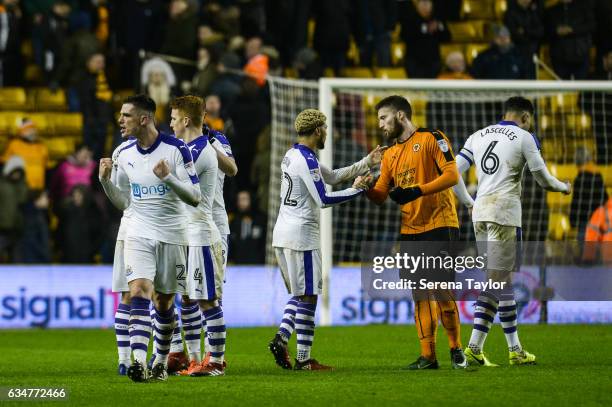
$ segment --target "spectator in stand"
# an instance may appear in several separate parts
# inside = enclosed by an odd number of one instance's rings
[[[88,264],[94,262],[94,258],[102,236],[99,232],[99,212],[92,201],[91,194],[88,186],[77,184],[72,189],[69,194],[60,204],[56,211],[58,218],[58,227],[56,233],[57,239],[56,241],[61,253],[61,261],[64,263],[71,263]]]
[[[591,1],[560,0],[557,4],[546,11],[546,27],[549,35],[551,60],[554,71],[563,79],[586,79],[589,72],[589,57],[592,44],[592,35],[595,29],[595,21]]]
[[[232,52],[225,52],[222,56],[217,66],[218,75],[211,85],[209,92],[217,95],[220,97],[222,106],[224,110],[223,112],[227,114],[227,109],[232,105],[240,93],[242,77],[235,72],[240,70],[240,60],[238,56]]]
[[[513,45],[508,28],[502,25],[494,26],[494,37],[492,45],[477,56],[473,62],[471,70],[471,75],[477,79],[527,79],[528,74],[526,66],[527,63]]]
[[[608,0],[594,0],[595,4],[595,9],[594,13],[596,21],[596,29],[594,35],[594,41],[597,51],[597,60],[601,61],[605,54],[610,50],[612,50],[612,1]]]
[[[69,18],[71,11],[71,6],[66,0],[56,0],[50,11],[41,17],[40,27],[32,34],[39,33],[39,38],[35,39],[40,45],[41,49],[41,53],[40,57],[37,61],[44,73],[47,83],[59,83],[58,70],[62,56],[64,45],[69,37],[69,29],[70,23]],[[33,43],[35,42],[33,37]]]
[[[234,125],[235,135],[234,140],[229,140],[232,145],[232,149],[236,160],[243,168],[250,169],[253,162],[257,137],[264,128],[270,121],[270,109],[265,88],[260,88],[254,80],[249,78],[245,78],[242,83],[240,96],[236,100],[229,108],[230,116]],[[254,186],[250,177],[249,171],[239,171],[235,178],[238,189],[254,190]]]
[[[417,0],[415,6],[409,1],[398,3],[398,13],[401,26],[401,36],[406,45],[405,68],[409,78],[436,78],[441,69],[440,52],[440,43],[450,41],[450,34],[445,23],[436,16],[432,0]]]
[[[448,54],[445,61],[445,68],[443,72],[438,75],[437,79],[460,79],[458,80],[474,79],[470,74],[466,72],[466,63],[465,58],[462,52],[458,51],[453,51]]]
[[[321,60],[321,63],[324,68],[332,68],[338,77],[346,64],[346,54],[349,48],[351,31],[351,2],[347,0],[327,1],[329,0],[313,0],[313,8],[316,25],[315,26],[313,45]]]
[[[169,8],[169,19],[165,26],[165,36],[160,49],[161,53],[189,60],[194,60],[197,43],[197,27],[198,23],[197,12],[197,5],[195,0],[171,0]],[[185,80],[189,80],[193,75],[193,69],[186,65],[173,63],[172,68],[176,75],[179,83]]]
[[[205,115],[204,123],[210,128],[224,133],[228,139],[234,139],[234,132],[232,120],[229,118],[225,118],[221,116],[221,102],[219,97],[214,94],[210,94],[205,99],[205,103],[206,117]]]
[[[198,48],[197,57],[197,71],[192,80],[189,90],[195,94],[202,97],[208,94],[211,86],[218,74],[217,69],[217,65],[218,61],[213,51],[205,47]]]
[[[85,12],[73,12],[70,16],[70,36],[63,45],[61,53],[61,58],[58,62],[57,74],[49,85],[53,88],[60,86],[68,87],[68,103],[71,111],[80,111],[80,103],[78,89],[82,81],[86,80],[90,74],[87,69],[88,61],[91,56],[99,52],[99,44],[97,39],[91,31],[91,17]]]
[[[594,74],[593,79],[598,80],[612,80],[612,46],[609,50],[604,50],[600,53],[602,54],[601,62],[596,69]]]
[[[114,125],[113,115],[113,111],[111,103],[112,99],[112,92],[107,81],[105,71],[105,58],[103,54],[99,53],[95,53],[87,59],[86,72],[82,80],[77,84],[75,88],[78,95],[79,105],[79,109],[83,115],[83,123],[84,143],[90,147],[96,160],[102,157],[104,153],[105,144],[109,125]]]
[[[67,197],[74,187],[79,184],[88,186],[91,185],[91,175],[98,165],[92,158],[92,150],[87,146],[82,144],[76,147],[74,154],[70,156],[58,166],[53,175],[50,187],[50,196],[52,204],[56,207],[63,199]]]
[[[572,184],[573,186],[572,199],[570,209],[570,223],[572,227],[577,229],[577,241],[583,241],[585,234],[585,228],[589,221],[591,214],[608,200],[603,178],[599,169],[593,161],[589,150],[584,147],[577,147],[575,160],[578,167],[578,173]]]
[[[298,77],[302,79],[317,80],[322,76],[323,72],[320,60],[316,52],[310,48],[304,47],[296,53],[293,63],[293,67],[297,73]]]
[[[1,161],[5,162],[12,156],[17,155],[23,158],[25,165],[26,180],[29,188],[35,190],[41,190],[45,188],[45,175],[48,163],[48,149],[46,145],[39,140],[35,124],[30,119],[23,119],[18,129],[18,137],[11,139],[2,155]]]
[[[19,7],[19,0],[0,0],[0,80],[0,87],[13,86],[18,86],[22,85],[23,73],[23,68],[21,52],[23,19],[21,10]]]
[[[2,175],[0,178],[0,262],[11,262],[15,261],[17,244],[23,230],[23,215],[21,207],[27,200],[27,185],[25,181],[25,162],[20,156],[12,156],[7,160],[2,169]]]
[[[237,264],[264,264],[265,260],[266,228],[266,224],[264,216],[252,206],[250,191],[243,191],[238,192],[236,209],[237,209],[230,224],[230,237],[229,260]]]
[[[504,23],[510,31],[512,40],[517,50],[522,56],[525,61],[532,61],[534,54],[538,55],[540,43],[544,36],[544,30],[537,4],[531,0],[515,0],[509,2],[507,11],[504,17]],[[535,79],[535,65],[529,62],[526,67],[528,68],[528,79]]]
[[[15,261],[20,263],[35,264],[42,264],[51,262],[50,238],[49,233],[49,220],[48,216],[49,202],[47,192],[43,190],[33,190],[23,208],[23,213],[24,221],[23,232],[17,244],[17,251]]]
[[[115,7],[111,10],[110,21],[111,36],[116,38],[119,74],[118,79],[120,88],[132,88],[137,89],[139,85],[139,69],[140,64],[139,51],[158,51],[162,40],[163,30],[161,29],[165,16],[164,2],[160,0],[123,0],[110,3]]]
[[[373,56],[376,56],[376,65],[380,67],[387,67],[391,65],[391,56],[390,52],[391,40],[391,35],[395,27],[397,19],[397,0],[359,0],[356,6],[358,17],[358,24],[354,24],[355,33],[354,34],[357,45],[360,51],[360,64],[366,66],[373,66]]]
[[[169,121],[169,103],[174,94],[174,89],[177,84],[177,79],[169,63],[160,58],[156,57],[146,61],[142,66],[141,77],[141,83],[144,93],[150,97],[155,101],[157,107],[155,115],[156,123],[165,131],[169,131],[168,123]]]

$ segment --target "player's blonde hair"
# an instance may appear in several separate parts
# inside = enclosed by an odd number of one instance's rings
[[[204,100],[200,97],[192,95],[185,95],[187,96],[176,97],[170,104],[170,108],[179,110],[184,116],[189,117],[195,128],[200,128],[202,127],[205,110],[205,105]]]
[[[306,109],[299,113],[296,118],[294,123],[295,129],[299,135],[310,135],[317,128],[325,124],[326,120],[326,116],[320,111],[316,109]]]

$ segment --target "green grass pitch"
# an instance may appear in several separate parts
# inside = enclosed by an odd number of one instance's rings
[[[313,355],[322,362],[337,367],[333,373],[284,371],[275,365],[266,345],[275,332],[275,328],[228,329],[227,368],[225,377],[172,377],[165,383],[133,383],[126,377],[116,376],[116,353],[113,330],[1,330],[0,387],[63,387],[69,389],[69,400],[52,404],[123,406],[154,405],[205,406],[242,405],[292,406],[365,405],[377,407],[389,405],[422,406],[497,406],[514,405],[561,406],[612,405],[612,327],[608,325],[520,326],[521,339],[525,348],[537,355],[538,365],[509,367],[504,337],[499,326],[495,325],[487,341],[486,350],[492,361],[503,364],[498,368],[482,368],[471,371],[452,371],[450,365],[446,337],[441,328],[438,333],[438,357],[442,367],[436,371],[400,371],[401,367],[413,361],[418,354],[418,343],[414,326],[371,325],[360,327],[316,328]],[[472,327],[463,325],[462,330],[463,343],[467,342]]]

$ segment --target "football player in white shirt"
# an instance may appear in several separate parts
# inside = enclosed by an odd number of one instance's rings
[[[273,245],[281,273],[289,293],[293,296],[286,305],[281,325],[269,347],[278,365],[285,369],[292,369],[292,363],[286,346],[294,329],[297,334],[297,356],[294,368],[298,370],[328,370],[332,368],[321,364],[310,356],[314,332],[317,297],[322,291],[322,272],[319,227],[320,209],[343,203],[355,198],[367,189],[372,178],[369,174],[363,177],[357,175],[368,173],[370,167],[380,164],[383,150],[379,146],[366,157],[351,166],[332,171],[319,164],[315,151],[323,148],[327,134],[326,116],[316,109],[308,109],[299,113],[295,121],[295,128],[298,134],[297,143],[285,155],[282,161],[281,205],[273,232]],[[325,183],[334,185],[356,177],[353,187],[331,193],[326,190]]]
[[[456,158],[459,171],[464,173],[472,164],[476,166],[478,183],[477,196],[475,203],[467,192],[463,180],[453,189],[462,203],[472,208],[472,216],[477,242],[495,242],[487,245],[487,277],[506,284],[507,290],[481,292],[476,303],[473,330],[465,355],[471,364],[486,366],[496,366],[487,359],[482,351],[486,337],[497,312],[509,347],[509,361],[511,365],[535,363],[535,356],[522,348],[517,331],[517,308],[511,286],[511,272],[518,269],[516,262],[517,241],[521,240],[521,181],[525,163],[540,186],[546,190],[570,194],[571,183],[559,181],[549,173],[540,152],[540,145],[535,135],[530,133],[534,112],[533,103],[522,97],[512,97],[505,102],[503,121],[479,130],[470,136]]]
[[[124,253],[125,268],[131,297],[129,327],[130,343],[134,360],[127,373],[128,377],[137,382],[146,381],[149,377],[146,362],[147,349],[152,330],[149,309],[152,297],[156,314],[157,357],[151,373],[153,380],[167,380],[167,360],[174,323],[174,297],[177,292],[186,293],[185,279],[186,275],[187,217],[183,202],[196,207],[199,203],[201,196],[191,154],[184,142],[173,137],[161,134],[156,130],[154,120],[155,102],[146,95],[137,95],[126,98],[120,111],[119,122],[121,133],[133,136],[136,140],[118,152],[117,186],[110,179],[112,164],[111,158],[103,158],[100,162],[100,180],[108,197],[118,209],[124,210],[131,205],[132,211],[127,227]]]
[[[188,257],[188,278],[187,283],[188,295],[183,297],[183,311],[187,308],[184,304],[190,304],[192,300],[196,300],[201,308],[206,322],[210,360],[200,361],[200,351],[199,332],[202,326],[201,317],[192,323],[197,329],[198,341],[189,346],[189,336],[195,337],[195,332],[188,332],[188,322],[196,317],[188,315],[183,320],[183,327],[190,357],[190,365],[183,374],[193,376],[217,376],[224,375],[224,360],[226,329],[222,309],[217,300],[221,298],[223,283],[223,262],[221,236],[213,218],[212,206],[215,195],[218,168],[217,153],[201,130],[204,117],[204,101],[196,96],[183,96],[171,101],[171,127],[177,136],[186,142],[191,151],[199,183],[202,198],[197,208],[188,207],[189,218],[188,233],[189,242]]]
[[[112,291],[121,293],[121,298],[115,313],[115,333],[119,359],[118,375],[126,375],[128,369],[131,364],[131,353],[129,333],[130,298],[128,284],[124,266],[124,246],[125,234],[131,211],[129,206],[123,212],[116,240],[113,265],[112,278]],[[112,157],[111,183],[117,184],[117,170],[118,164],[117,159],[120,151],[134,141],[126,132],[123,136],[128,139],[120,144],[113,152]]]

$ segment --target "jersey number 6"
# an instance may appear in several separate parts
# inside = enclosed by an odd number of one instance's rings
[[[481,165],[483,172],[489,175],[493,174],[498,170],[500,162],[499,157],[492,151],[498,142],[499,141],[492,141],[487,148],[481,161]]]

